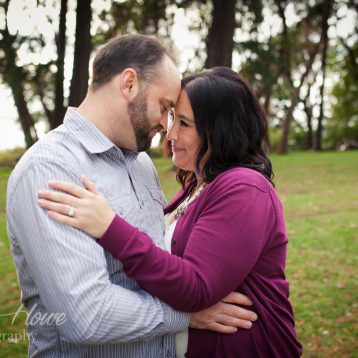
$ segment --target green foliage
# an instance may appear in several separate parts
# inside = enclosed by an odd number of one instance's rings
[[[236,27],[234,55],[240,57],[240,71],[253,86],[263,103],[273,126],[280,126],[291,100],[293,87],[304,70],[303,66],[313,45],[320,39],[322,14],[324,2],[320,0],[303,1],[245,0],[236,0]],[[0,24],[0,80],[11,88],[13,93],[24,94],[25,101],[34,122],[44,120],[53,124],[60,111],[53,111],[60,101],[66,106],[67,99],[55,101],[61,97],[56,90],[60,88],[56,79],[62,66],[57,61],[60,54],[39,57],[40,52],[47,53],[50,47],[56,52],[55,44],[59,37],[57,19],[60,12],[60,1],[51,1],[52,9],[45,0],[33,2],[22,2],[24,17],[36,6],[44,12],[49,31],[45,36],[39,30],[43,27],[34,22],[32,35],[22,35],[20,29],[14,33],[9,33],[6,22],[6,8],[12,1],[0,1],[0,14],[5,19]],[[191,19],[190,30],[197,35],[198,44],[193,47],[194,55],[187,60],[184,75],[201,70],[205,63],[207,38],[214,14],[213,0],[127,0],[123,1],[112,1],[107,7],[93,1],[92,41],[94,49],[113,36],[126,33],[143,33],[161,36],[168,47],[174,47],[171,36],[175,15],[178,10],[184,9]],[[326,147],[334,147],[344,138],[357,139],[358,134],[357,113],[357,74],[353,75],[355,66],[349,64],[349,58],[357,58],[357,33],[350,43],[353,53],[343,59],[341,55],[346,50],[344,45],[336,46],[337,51],[331,52],[337,65],[331,67],[331,75],[339,74],[340,80],[331,93],[333,100],[331,115],[326,114],[324,139]],[[287,35],[281,22],[281,28],[274,27],[267,33],[263,33],[260,27],[269,16],[278,16],[278,2],[283,6],[287,21]],[[335,26],[334,22],[345,15],[348,9],[353,12],[357,10],[352,1],[341,1],[332,3],[333,9],[329,21],[331,29]],[[300,131],[290,131],[290,142],[294,147],[302,148],[293,143],[301,143],[306,132]],[[314,64],[314,72],[321,76],[319,56]],[[293,24],[288,15],[291,11],[295,15]],[[320,100],[313,100],[312,106],[317,106]],[[336,45],[332,37],[329,45]],[[69,88],[63,88],[66,95]],[[301,96],[305,90],[303,85]]]
[[[10,173],[10,169],[0,169],[0,254],[1,258],[0,263],[0,283],[2,290],[0,297],[0,333],[7,336],[6,337],[0,336],[0,356],[2,357],[17,358],[24,357],[27,352],[28,339],[21,340],[17,343],[14,341],[9,342],[7,337],[14,338],[12,335],[16,335],[18,332],[22,334],[25,327],[24,324],[23,316],[17,320],[12,325],[12,320],[13,316],[1,316],[8,313],[16,312],[19,306],[20,290],[18,286],[17,281],[15,266],[11,257],[9,245],[6,232],[5,203],[6,197],[6,184]]]
[[[0,154],[0,169],[4,169],[13,168],[19,160],[23,154],[24,154],[25,150],[24,148],[16,148],[11,150],[1,151]]]
[[[252,40],[244,41],[236,44],[239,53],[242,53],[246,51],[250,51],[250,61],[246,61],[242,66],[240,71],[255,89],[259,96],[263,95],[266,91],[271,89],[277,82],[278,65],[280,60],[279,55],[279,45],[277,37],[276,39],[270,39],[266,42],[262,43]]]
[[[101,20],[107,23],[107,26],[97,33],[101,43],[119,34],[133,33],[158,34],[159,26],[161,20],[169,22],[165,26],[172,26],[174,14],[169,17],[166,11],[167,7],[174,2],[170,0],[163,0],[159,1],[147,0],[142,1],[134,0],[128,0],[121,2],[113,2],[109,12],[104,11],[100,16]],[[160,34],[166,37],[169,33],[168,32]]]
[[[331,93],[332,103],[332,115],[327,121],[327,143],[332,147],[337,147],[343,139],[354,140],[358,142],[358,64],[357,60],[358,56],[358,43],[355,43],[350,49],[347,45],[348,49],[342,61],[333,64],[332,68],[339,73],[340,79],[333,88]],[[336,51],[343,51],[342,44],[334,49]]]
[[[240,54],[245,54],[247,60],[242,63],[241,72],[254,88],[258,96],[264,104],[271,126],[276,128],[272,130],[277,134],[277,127],[281,127],[283,121],[292,102],[292,98],[297,81],[304,71],[304,67],[320,36],[321,26],[321,4],[317,2],[298,2],[288,1],[281,4],[284,8],[290,3],[298,16],[297,20],[291,25],[287,27],[287,32],[281,31],[276,34],[263,37],[252,37],[247,41],[236,42],[236,48]],[[304,149],[306,145],[306,139],[307,133],[300,123],[294,122],[289,133],[288,144],[289,149]],[[276,150],[278,138],[274,137],[276,142],[270,143],[272,150]],[[277,2],[271,7],[271,11],[276,14]]]

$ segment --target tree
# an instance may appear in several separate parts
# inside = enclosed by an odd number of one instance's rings
[[[0,59],[0,65],[2,76],[2,80],[11,88],[19,119],[24,134],[26,147],[28,148],[38,140],[35,126],[35,121],[30,113],[25,95],[26,72],[24,68],[17,65],[17,55],[16,51],[25,40],[25,39],[17,34],[10,34],[6,17],[5,20],[4,28],[0,30],[0,48],[2,52]],[[5,15],[8,11],[10,0],[7,0],[2,4]]]
[[[309,56],[305,65],[305,69],[300,78],[298,85],[294,87],[292,93],[289,106],[286,114],[283,121],[282,131],[277,150],[277,154],[286,154],[288,150],[288,141],[289,135],[290,125],[292,118],[293,112],[295,108],[299,101],[300,91],[305,80],[310,71],[316,55],[318,51],[318,44],[310,51]]]
[[[278,78],[280,67],[279,45],[278,38],[272,38],[270,35],[266,42],[261,42],[253,40],[245,41],[236,44],[237,49],[241,54],[250,51],[249,60],[244,62],[241,68],[241,74],[248,80],[255,90],[258,97],[262,103],[269,122],[272,118],[273,113],[271,113],[271,101],[279,85]],[[271,147],[268,133],[267,131],[266,141],[269,147]]]
[[[358,34],[358,30],[351,39],[353,44],[349,45],[347,40],[341,39],[333,50],[340,53],[346,51],[341,61],[333,63],[330,70],[340,74],[340,80],[336,83],[331,92],[331,115],[328,119],[327,124],[327,142],[329,147],[337,147],[345,140],[349,140],[358,142],[358,59],[358,42],[353,40]]]
[[[66,38],[66,24],[67,4],[67,0],[61,0],[59,27],[58,33],[55,38],[57,51],[57,58],[56,62],[57,72],[55,79],[55,91],[54,110],[53,114],[49,114],[48,116],[50,119],[50,128],[53,129],[60,125],[62,123],[65,112],[64,99],[64,64],[65,60]],[[43,107],[46,109],[46,106]]]
[[[307,82],[307,91],[304,97],[301,101],[302,101],[304,107],[304,111],[306,115],[307,123],[307,129],[306,144],[305,149],[309,150],[313,149],[314,145],[313,144],[313,128],[312,124],[313,118],[313,105],[312,105],[310,97],[311,97],[312,86],[316,79],[316,75],[314,72],[311,77],[313,78]]]
[[[328,45],[329,44],[328,39],[328,21],[331,13],[332,5],[332,0],[323,0],[322,7],[322,24],[321,45],[322,49],[321,50],[321,60],[322,66],[321,70],[322,74],[322,81],[320,91],[320,113],[318,119],[318,123],[316,133],[315,150],[321,151],[322,147],[322,132],[323,128],[324,106],[324,94],[326,74],[326,65]]]
[[[310,103],[309,91],[317,91],[317,85],[312,83],[313,73],[318,71],[318,77],[325,79],[328,63],[328,72],[333,70],[327,57],[333,53],[328,45],[328,25],[333,26],[332,20],[337,17],[339,6],[355,8],[352,0],[340,5],[332,0],[313,0],[309,2],[288,0],[230,0],[226,1],[210,0],[137,0],[113,1],[108,9],[102,11],[97,20],[92,23],[92,16],[96,17],[97,8],[91,8],[91,0],[77,1],[75,42],[67,44],[66,31],[66,16],[70,2],[66,0],[51,0],[59,15],[47,14],[50,23],[55,24],[53,38],[54,49],[53,56],[46,62],[42,59],[35,64],[19,59],[19,53],[25,50],[32,55],[40,53],[48,38],[35,28],[31,35],[21,36],[21,31],[10,33],[6,21],[0,24],[0,79],[10,87],[14,97],[20,121],[29,147],[37,138],[34,124],[42,119],[48,122],[51,129],[61,124],[67,104],[77,106],[86,94],[88,83],[88,65],[92,48],[119,34],[136,32],[161,36],[167,46],[171,47],[171,32],[176,11],[180,8],[189,13],[196,13],[198,20],[192,22],[191,31],[198,33],[199,42],[192,59],[188,59],[186,74],[208,67],[222,65],[231,67],[233,54],[240,57],[240,71],[253,86],[270,119],[271,125],[282,128],[278,151],[285,153],[288,149],[289,138],[297,138],[297,132],[302,137],[306,129],[308,136],[308,147],[316,140],[319,147],[321,139],[325,139],[323,123],[332,137],[332,128],[338,128],[337,119],[328,116],[323,111],[325,88],[324,79],[319,89],[321,99],[319,115],[313,118],[312,109],[317,103]],[[333,96],[338,101],[332,112],[342,115],[343,107],[349,108],[343,97],[343,84],[352,89],[346,96],[355,93],[349,76],[355,75],[356,57],[354,42],[341,39],[339,49],[345,53],[345,61],[351,63],[350,67],[334,68],[334,72],[342,74],[341,80],[334,89]],[[64,67],[66,51],[70,45],[74,47],[73,71],[68,99],[64,94],[68,92],[64,85]],[[281,18],[282,28],[278,32],[262,33],[263,10]],[[306,111],[307,127],[294,118],[296,108]],[[291,25],[286,18],[289,5],[300,19]],[[10,0],[0,0],[0,6],[6,15]],[[352,123],[352,113],[344,114],[345,128]],[[49,1],[37,0],[37,6],[45,8]],[[318,120],[318,129],[314,138],[312,129]],[[43,109],[30,111],[40,103]],[[91,24],[96,33],[91,39]],[[24,8],[34,6],[24,1]],[[273,135],[274,146],[278,137]],[[296,107],[301,101],[305,106]],[[291,133],[291,125],[296,133]],[[356,103],[352,97],[351,103]]]
[[[280,154],[286,154],[288,150],[288,143],[290,127],[294,110],[299,101],[301,88],[310,72],[318,51],[322,46],[325,36],[325,29],[324,25],[328,20],[329,12],[322,12],[322,4],[320,3],[307,9],[307,15],[296,27],[296,37],[287,35],[286,30],[283,31],[283,37],[285,40],[281,45],[287,49],[282,51],[289,62],[286,61],[286,66],[288,66],[285,71],[288,82],[292,89],[291,94],[290,103],[282,123],[282,132],[279,141],[277,151]],[[305,60],[299,61],[301,65],[304,63],[303,69],[299,76],[298,84],[295,87],[293,77],[292,79],[293,54],[295,50],[293,47],[293,40],[302,38],[302,34],[300,37],[299,35],[301,31],[303,35],[303,41],[301,44],[295,44],[306,50],[304,56]],[[310,40],[313,32],[318,30],[320,30],[320,38],[319,42],[315,43]],[[284,8],[280,13],[283,24],[283,29],[288,28],[285,24]],[[286,0],[277,0],[278,5],[282,7],[282,2],[286,3]],[[321,16],[321,21],[316,24],[316,20]],[[291,53],[287,54],[288,48]]]
[[[234,41],[235,19],[236,0],[229,0],[225,1],[217,0],[212,0],[213,4],[212,21],[206,41],[207,54],[207,58],[205,62],[205,68],[209,68],[217,66],[222,66],[231,67],[232,63],[232,57]]]
[[[7,0],[0,3],[5,17],[5,25],[0,31],[0,56],[1,79],[11,88],[19,119],[25,138],[26,146],[30,147],[37,139],[35,124],[36,120],[46,120],[52,130],[62,123],[65,111],[66,100],[64,96],[64,69],[66,46],[66,30],[67,0],[59,0],[52,2],[59,6],[59,23],[57,31],[54,31],[54,42],[56,50],[55,59],[51,59],[45,64],[42,59],[37,65],[23,61],[20,67],[18,55],[19,50],[25,48],[29,54],[41,53],[41,49],[46,45],[43,34],[37,29],[31,36],[21,36],[18,30],[14,35],[9,32],[8,21],[8,12],[11,1]],[[76,32],[74,62],[69,104],[77,106],[86,94],[88,83],[88,69],[91,46],[90,28],[91,22],[91,0],[79,1],[76,13]],[[43,111],[30,113],[29,107],[34,103],[42,103]],[[38,0],[37,6],[45,9],[45,1]],[[30,5],[24,4],[24,9],[30,12]],[[55,21],[48,15],[49,23]]]
[[[76,21],[75,48],[74,54],[73,71],[70,90],[69,105],[77,107],[85,97],[88,89],[89,73],[89,61],[92,48],[90,31],[92,14],[91,5],[91,0],[77,0]]]

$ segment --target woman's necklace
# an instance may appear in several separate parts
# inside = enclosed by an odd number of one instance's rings
[[[206,182],[203,182],[198,188],[196,191],[196,192],[193,196],[192,194],[191,196],[192,192],[190,192],[183,202],[179,205],[175,211],[174,218],[176,221],[179,217],[179,216],[183,215],[186,209],[189,205],[191,203],[198,198],[204,189],[206,185]]]

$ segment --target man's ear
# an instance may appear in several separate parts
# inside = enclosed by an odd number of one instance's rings
[[[120,87],[123,94],[128,100],[132,99],[137,95],[139,86],[137,72],[132,68],[127,68],[122,72],[121,79]]]

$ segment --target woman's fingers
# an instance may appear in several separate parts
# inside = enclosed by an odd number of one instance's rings
[[[78,228],[78,224],[77,220],[73,217],[68,216],[54,211],[48,211],[48,216],[53,219],[61,223],[72,226],[73,227]]]
[[[87,190],[79,186],[72,183],[65,182],[59,181],[49,181],[49,186],[54,189],[62,191],[77,197],[80,198],[84,198],[89,196],[90,194],[91,193]]]
[[[73,206],[66,204],[61,203],[40,198],[38,201],[39,206],[50,211],[56,212],[63,215],[70,216],[74,216],[73,212],[71,213],[73,210]]]
[[[42,190],[38,193],[39,201],[39,206],[48,210],[48,216],[64,224],[70,225],[85,232],[85,233],[96,238],[102,237],[113,220],[115,213],[102,194],[97,189],[95,185],[85,176],[81,177],[83,182],[89,190],[85,189],[73,184],[59,181],[51,181],[49,184],[52,188],[60,191]]]
[[[40,199],[44,199],[62,204],[70,205],[73,206],[77,206],[78,204],[78,200],[76,197],[64,193],[47,190],[42,190],[38,192],[38,196]]]
[[[100,194],[99,190],[97,188],[93,182],[86,176],[85,175],[81,175],[81,180],[82,182],[89,191],[95,194]]]

